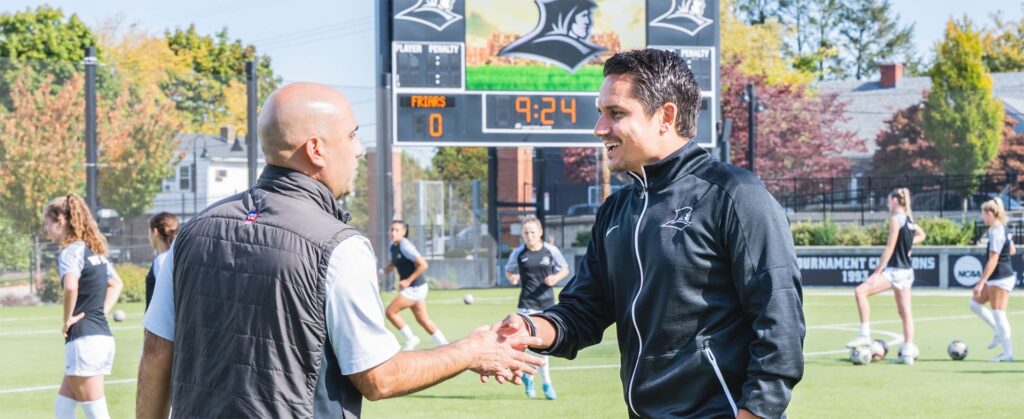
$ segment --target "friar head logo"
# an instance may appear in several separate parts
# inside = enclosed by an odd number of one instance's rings
[[[691,217],[693,211],[692,207],[683,207],[685,208],[676,209],[673,218],[661,226],[664,228],[670,228],[682,231],[684,229],[692,224]]]
[[[463,16],[453,12],[455,4],[458,0],[417,0],[416,4],[398,13],[395,18],[419,23],[431,27],[440,32],[453,23],[463,19]]]
[[[557,65],[571,72],[575,72],[577,68],[605,50],[589,41],[593,24],[593,14],[597,4],[592,0],[534,0],[539,10],[539,19],[535,28],[527,34],[522,36],[502,49],[497,55],[529,58]]]
[[[703,29],[713,23],[713,20],[705,17],[706,2],[703,0],[673,0],[671,6],[667,12],[651,21],[650,26],[662,27],[685,33],[691,36],[695,35]]]

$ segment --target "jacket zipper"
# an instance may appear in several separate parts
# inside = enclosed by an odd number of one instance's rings
[[[738,415],[738,409],[721,372],[716,359],[709,345],[705,343],[703,350],[707,358],[711,363],[718,380],[726,396],[734,414],[734,416]]]
[[[648,205],[646,174],[641,167],[642,179],[634,173],[630,172],[642,185],[641,198],[644,204],[634,230],[634,250],[640,276],[640,284],[631,306],[631,312],[632,322],[638,338],[638,349],[635,364],[632,371],[627,391],[627,398],[630,409],[635,416],[640,416],[633,404],[632,395],[633,385],[638,367],[642,356],[643,347],[643,343],[635,313],[635,306],[642,291],[644,283],[644,271],[639,251],[639,230]]]

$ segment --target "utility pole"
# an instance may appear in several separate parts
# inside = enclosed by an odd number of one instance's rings
[[[258,87],[258,77],[257,66],[255,62],[251,60],[246,62],[247,88],[247,131],[246,135],[248,174],[248,184],[250,188],[254,186],[257,180],[258,140],[256,122],[256,115]]]
[[[85,49],[85,119],[86,130],[85,134],[86,148],[87,203],[94,217],[98,215],[99,208],[97,183],[98,169],[97,165],[98,157],[96,114],[96,69],[97,63],[95,46],[90,46]]]
[[[760,103],[756,95],[755,87],[753,83],[748,83],[745,90],[741,96],[741,100],[748,105],[748,148],[747,152],[748,164],[748,168],[752,173],[756,173],[755,167],[756,151],[756,113],[760,112],[762,108]]]

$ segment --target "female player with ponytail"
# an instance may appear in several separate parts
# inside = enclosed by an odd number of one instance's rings
[[[58,419],[75,418],[77,406],[81,404],[87,418],[109,418],[104,391],[104,376],[110,374],[115,351],[114,341],[106,319],[117,300],[123,287],[122,281],[107,259],[107,244],[83,199],[74,193],[52,200],[43,210],[44,229],[47,237],[59,246],[58,271],[64,292],[63,297],[64,309],[62,333],[65,338],[65,374],[54,404],[55,415]]]
[[[870,344],[870,308],[868,297],[893,288],[899,313],[902,320],[904,335],[904,344],[900,352],[900,362],[912,365],[918,354],[918,350],[914,342],[914,327],[911,306],[911,290],[914,280],[914,273],[911,261],[912,246],[924,240],[926,235],[914,222],[912,216],[910,191],[905,188],[898,188],[888,195],[888,208],[890,212],[888,240],[874,273],[863,283],[856,288],[855,295],[861,326],[860,336],[848,343],[849,348]]]
[[[1014,288],[1016,281],[1016,274],[1013,270],[1010,259],[1016,252],[1012,237],[1005,227],[1007,218],[1002,200],[998,198],[985,202],[982,206],[982,218],[989,227],[987,260],[980,279],[974,288],[972,298],[969,303],[970,308],[993,329],[995,336],[987,349],[992,349],[1001,344],[1003,346],[1002,353],[990,360],[994,362],[1013,362],[1011,340],[1011,332],[1006,313],[1010,293]],[[991,310],[985,307],[986,302],[991,304]]]

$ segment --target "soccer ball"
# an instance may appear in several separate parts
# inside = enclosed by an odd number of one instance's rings
[[[113,319],[117,322],[123,322],[126,318],[127,317],[126,313],[122,310],[116,310],[113,314]]]
[[[872,353],[872,361],[877,361],[884,360],[889,350],[888,345],[884,340],[880,339],[876,339],[870,344],[870,348]]]
[[[851,349],[850,356],[850,361],[855,365],[864,365],[870,363],[872,359],[872,351],[870,347],[866,346],[860,346]]]
[[[968,352],[968,348],[966,343],[962,341],[958,340],[954,340],[947,346],[947,351],[951,359],[959,361],[965,359]]]
[[[468,305],[473,304],[474,300],[474,298],[472,294],[466,294],[463,299],[463,302]]]

